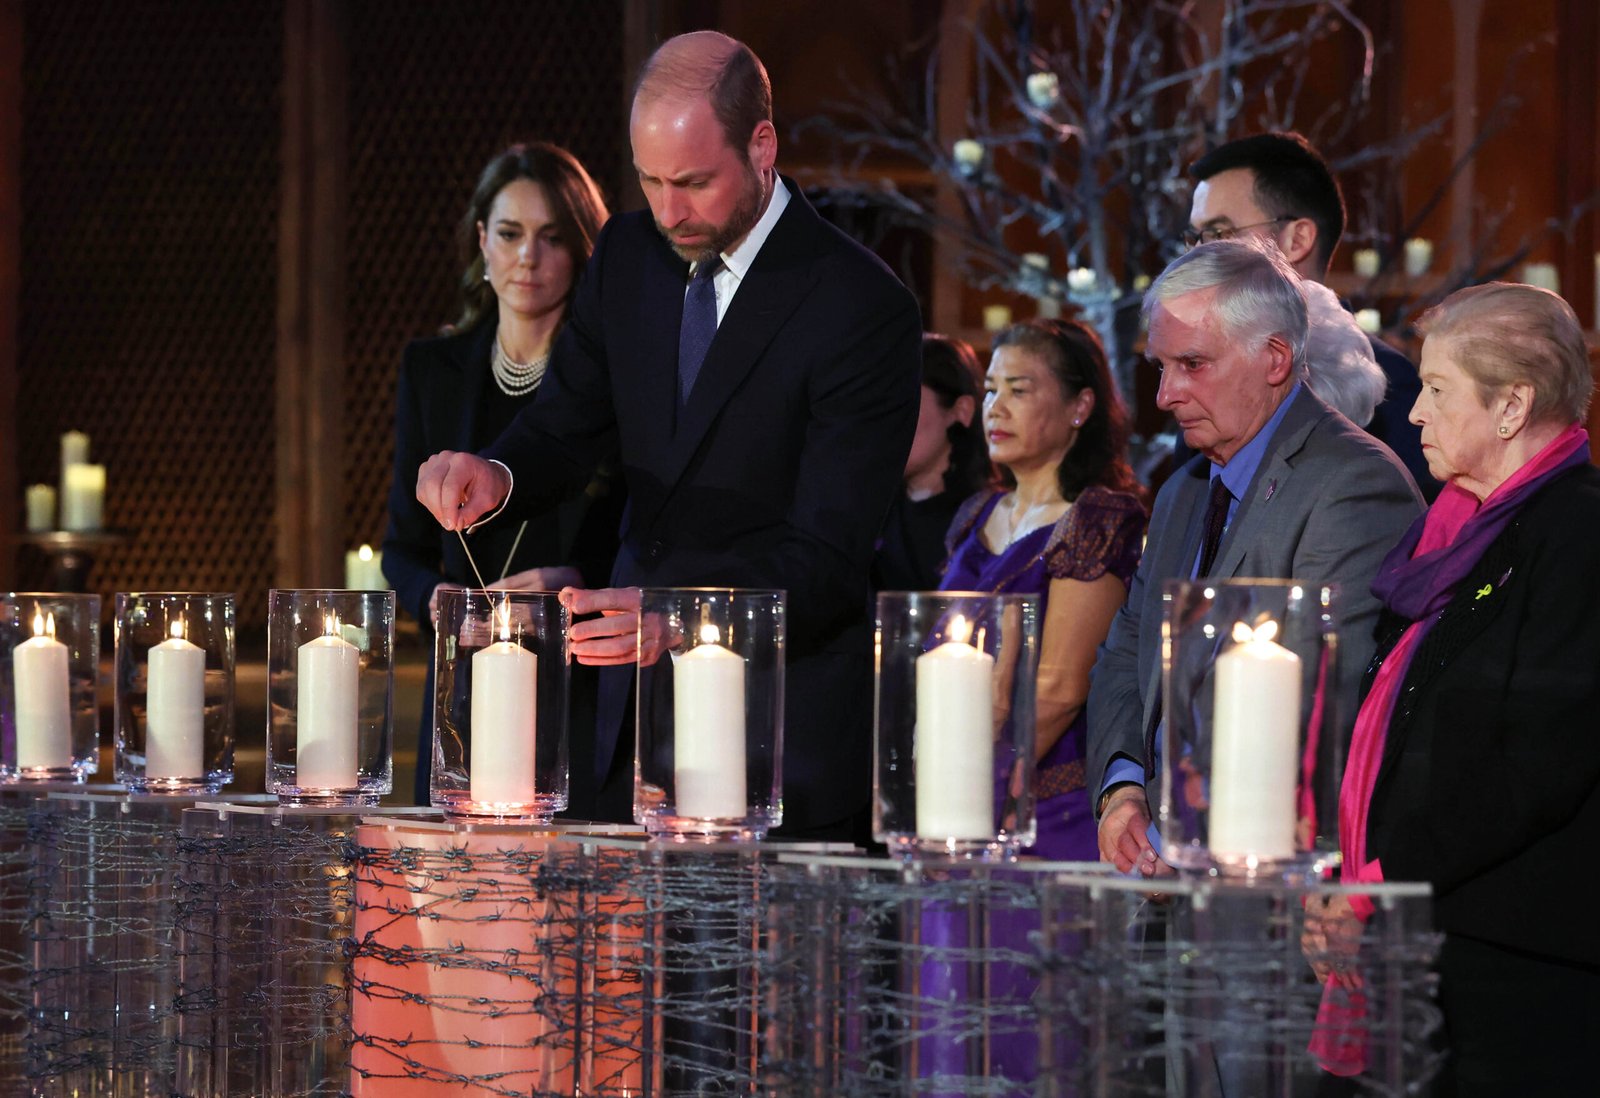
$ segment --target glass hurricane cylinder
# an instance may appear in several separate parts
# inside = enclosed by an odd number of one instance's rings
[[[877,598],[873,837],[901,856],[936,854],[985,859],[1007,859],[1035,840],[1035,720],[1041,613],[1038,596],[965,592],[885,592]]]
[[[392,753],[395,597],[393,591],[273,590],[269,595],[268,642],[269,719],[266,787],[284,803],[349,806],[374,804],[392,789]]]
[[[98,713],[96,695],[100,648],[100,598],[95,595],[55,593],[7,593],[0,596],[0,781],[83,781],[98,769]]]
[[[1165,861],[1181,869],[1234,876],[1299,877],[1337,863],[1337,800],[1348,728],[1355,714],[1340,712],[1336,589],[1295,580],[1169,581],[1164,588],[1163,657],[1163,721],[1156,748],[1161,768],[1158,819]]]
[[[568,615],[554,592],[449,590],[439,592],[435,645],[434,743],[430,784],[432,804],[453,817],[547,821],[568,804]]]
[[[179,593],[117,593],[115,603],[115,710],[116,778],[131,790],[143,793],[215,793],[232,780],[235,739],[234,710],[236,612],[233,594]]]
[[[777,590],[643,589],[639,627],[635,799],[635,817],[651,835],[684,839],[759,840],[782,820],[781,781],[785,655],[785,594]]]

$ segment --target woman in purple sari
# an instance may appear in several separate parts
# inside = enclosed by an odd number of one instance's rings
[[[1039,594],[1045,602],[1037,695],[1036,781],[1038,837],[1030,852],[1053,860],[1095,860],[1098,856],[1094,823],[1084,777],[1085,703],[1093,658],[1125,596],[1139,559],[1147,513],[1126,458],[1126,418],[1101,345],[1091,329],[1071,320],[1035,320],[1014,325],[997,335],[985,385],[984,422],[990,457],[1001,470],[1003,487],[974,495],[959,510],[948,537],[951,554],[941,587],[946,590]]]

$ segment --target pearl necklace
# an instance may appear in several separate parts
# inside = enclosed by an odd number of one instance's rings
[[[548,353],[523,364],[512,360],[503,347],[497,333],[492,356],[492,372],[497,386],[508,396],[517,397],[525,395],[539,385],[546,371],[550,357]]]

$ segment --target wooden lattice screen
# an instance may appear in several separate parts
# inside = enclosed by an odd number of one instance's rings
[[[21,483],[58,480],[57,435],[71,427],[87,431],[109,475],[106,524],[129,532],[129,542],[96,558],[90,590],[208,589],[237,591],[241,628],[260,628],[274,571],[275,319],[283,119],[284,13],[282,0],[118,4],[85,0],[26,0],[24,10],[23,238],[17,435]],[[506,140],[527,134],[565,143],[610,191],[624,159],[623,0],[482,0],[445,4],[422,0],[348,0],[349,105],[345,483],[344,513],[327,517],[351,546],[380,539],[391,463],[394,377],[402,344],[450,320],[456,274],[452,231],[482,163]],[[19,587],[44,583],[44,561],[30,550],[19,560]]]
[[[283,16],[273,0],[233,0],[226,4],[131,4],[38,0],[24,8],[23,205],[17,435],[21,482],[58,481],[58,434],[75,427],[92,435],[95,460],[108,466],[107,524],[129,532],[128,544],[97,559],[90,590],[236,590],[243,619],[262,619],[272,572],[274,306]],[[38,587],[47,574],[41,557],[26,551],[19,562],[19,587]]]

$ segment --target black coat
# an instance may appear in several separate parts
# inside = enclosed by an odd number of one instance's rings
[[[677,350],[688,269],[656,230],[648,212],[617,215],[603,229],[538,398],[484,455],[506,462],[516,480],[504,522],[545,506],[562,484],[575,485],[602,456],[617,452],[630,499],[612,583],[617,586],[723,586],[784,589],[788,592],[784,775],[785,827],[824,825],[865,811],[870,789],[872,660],[868,576],[875,538],[900,479],[919,409],[920,321],[914,298],[874,256],[821,219],[790,180],[791,198],[722,318],[686,406],[677,408]],[[595,765],[603,781],[619,742],[633,668],[604,673]]]
[[[1426,880],[1434,885],[1436,925],[1448,933],[1572,962],[1600,964],[1594,901],[1600,892],[1592,866],[1600,840],[1600,471],[1586,465],[1559,476],[1536,494],[1489,548],[1413,655],[1390,725],[1369,814],[1368,855],[1380,858],[1386,880]],[[1386,613],[1380,622],[1375,670],[1409,623]]]

